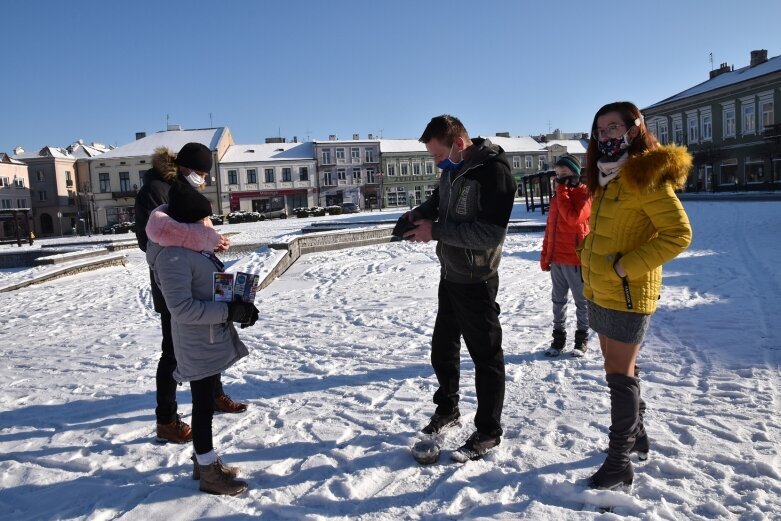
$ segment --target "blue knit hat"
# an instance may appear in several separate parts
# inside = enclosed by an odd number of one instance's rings
[[[576,176],[580,176],[581,170],[581,165],[579,160],[574,156],[566,154],[558,158],[554,166],[562,166],[567,168],[571,170]]]

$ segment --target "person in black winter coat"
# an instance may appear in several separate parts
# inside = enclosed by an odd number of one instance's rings
[[[159,442],[188,443],[192,438],[191,426],[181,420],[176,399],[177,384],[173,377],[177,364],[174,352],[171,330],[171,316],[161,291],[150,268],[151,292],[155,311],[160,314],[162,335],[161,354],[156,373],[156,433]],[[152,159],[153,168],[145,172],[143,184],[137,195],[135,205],[135,231],[139,247],[142,251],[146,252],[148,240],[145,229],[151,212],[160,206],[168,203],[168,192],[177,175],[177,156],[166,147],[156,149]],[[245,411],[247,406],[232,400],[225,394],[220,381],[217,386],[215,400],[215,410],[236,413]],[[202,163],[201,168],[209,167],[205,171],[211,170],[211,163]],[[182,161],[187,162],[186,154],[180,153]]]
[[[443,115],[432,119],[420,139],[442,170],[439,185],[428,200],[403,216],[416,227],[404,234],[404,238],[420,242],[437,241],[436,252],[441,264],[441,276],[438,293],[438,310],[432,340],[431,362],[439,384],[433,400],[438,407],[423,433],[432,434],[458,422],[460,415],[459,408],[460,345],[462,335],[475,367],[476,391],[478,404],[475,419],[476,432],[451,456],[458,461],[481,458],[488,450],[499,444],[503,433],[500,422],[505,390],[505,370],[502,346],[502,331],[498,317],[500,309],[495,300],[498,289],[498,266],[517,187],[512,177],[509,163],[502,148],[485,139],[470,139],[462,123],[455,117]]]

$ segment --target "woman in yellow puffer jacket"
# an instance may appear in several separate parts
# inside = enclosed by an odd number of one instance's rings
[[[590,326],[599,336],[607,380],[611,395],[611,421],[607,459],[589,481],[592,488],[611,488],[633,482],[633,469],[629,458],[630,452],[637,452],[641,460],[647,458],[649,443],[643,424],[645,404],[641,398],[635,363],[641,344],[660,295],[662,264],[673,259],[689,246],[692,234],[688,218],[674,190],[683,187],[692,165],[691,156],[684,147],[660,145],[646,127],[639,109],[630,102],[617,102],[603,106],[594,117],[587,157],[587,184],[593,196],[589,235],[585,239],[580,252],[585,297],[588,301]]]

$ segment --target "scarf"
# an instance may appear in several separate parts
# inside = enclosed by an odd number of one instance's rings
[[[598,179],[600,186],[604,187],[611,181],[618,176],[621,166],[625,163],[628,158],[628,154],[624,153],[615,161],[605,161],[604,158],[600,159],[597,163],[598,168],[600,172]]]

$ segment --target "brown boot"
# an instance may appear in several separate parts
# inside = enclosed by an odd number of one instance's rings
[[[192,429],[188,424],[182,421],[179,415],[175,420],[166,424],[157,424],[156,429],[156,438],[158,442],[163,443],[170,442],[180,444],[189,443],[192,439]]]
[[[199,489],[204,492],[217,495],[237,495],[247,490],[248,486],[246,482],[237,479],[224,471],[222,465],[217,461],[209,465],[199,465],[200,480]]]
[[[222,467],[222,472],[229,475],[234,478],[238,476],[240,469],[237,467],[224,465],[222,461],[218,458],[216,463]],[[191,457],[193,464],[193,472],[192,476],[193,480],[200,480],[200,465],[196,462],[198,461],[194,453]]]
[[[233,401],[227,394],[224,394],[215,398],[214,405],[215,411],[219,412],[230,413],[241,413],[246,411],[248,406],[245,404]]]

